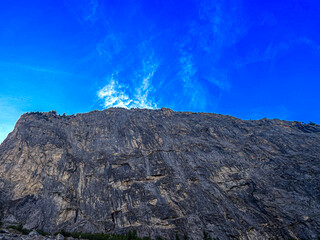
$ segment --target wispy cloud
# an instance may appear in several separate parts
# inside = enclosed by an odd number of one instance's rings
[[[268,44],[267,48],[262,50],[258,49],[254,49],[247,55],[245,59],[241,59],[235,62],[234,66],[236,67],[234,68],[240,68],[246,65],[258,62],[262,62],[271,61],[272,64],[275,58],[276,59],[279,55],[284,54],[292,48],[294,48],[298,45],[304,44],[309,46],[313,48],[314,50],[319,51],[320,51],[320,45],[316,42],[310,39],[305,37],[300,37],[302,38],[298,38],[292,39],[288,41],[283,41],[275,43],[272,42]]]
[[[190,105],[194,106],[198,105],[200,107],[199,105],[206,105],[206,103],[205,96],[200,94],[199,89],[199,87],[200,83],[196,83],[195,75],[197,71],[193,63],[191,54],[187,54],[186,52],[182,51],[182,55],[179,60],[180,60],[181,69],[178,75],[181,79],[183,83],[184,93],[188,98],[189,102],[190,100]]]
[[[158,66],[156,64],[150,65],[143,69],[142,74],[137,75],[138,84],[132,88],[129,87],[123,84],[120,84],[115,74],[109,79],[108,84],[101,89],[97,92],[98,98],[103,101],[103,107],[106,108],[112,107],[135,108],[142,108],[153,109],[157,107],[156,103],[149,97],[150,93],[153,89],[151,82],[155,72],[156,72]]]
[[[197,70],[196,70],[192,61],[192,55],[182,51],[182,56],[180,57],[180,61],[181,69],[178,75],[181,79],[183,83],[184,93],[188,96],[191,103],[192,104],[196,104],[199,99],[199,94],[194,85],[194,80],[195,82],[194,75],[196,74]]]
[[[192,19],[187,18],[183,21],[178,21],[182,26],[178,28],[170,26],[164,29],[157,28],[157,21],[152,21],[149,28],[140,29],[137,25],[137,31],[132,32],[134,28],[131,22],[121,25],[121,31],[116,27],[116,23],[110,24],[114,20],[109,17],[109,9],[101,2],[96,3],[97,0],[86,0],[86,3],[91,2],[86,13],[92,19],[99,18],[97,22],[89,22],[100,27],[103,26],[106,34],[96,43],[94,56],[98,56],[105,65],[105,76],[107,76],[107,83],[99,90],[97,94],[104,107],[126,107],[155,108],[159,104],[178,108],[182,105],[184,109],[197,110],[203,111],[217,104],[217,100],[223,92],[228,91],[231,87],[227,71],[221,71],[218,66],[224,49],[235,43],[244,30],[239,26],[234,30],[233,24],[237,17],[228,16],[229,7],[222,1],[218,0],[213,2],[205,0],[195,4],[197,8],[197,17]],[[135,19],[135,14],[139,13],[139,5],[136,10],[131,11],[130,19]],[[101,24],[103,15],[108,21],[108,25]],[[240,12],[233,8],[229,10],[239,16]],[[161,61],[161,65],[155,63],[154,58]],[[149,59],[142,64],[140,59]],[[213,93],[207,89],[214,89],[218,90]],[[155,75],[158,81],[153,81]],[[111,73],[118,72],[111,77]],[[139,15],[139,19],[145,19]],[[169,48],[163,46],[171,46]]]
[[[297,41],[297,42],[301,42],[306,44],[310,46],[316,50],[319,51],[320,49],[320,44],[314,41],[313,40],[306,37],[301,37],[303,38],[299,38]]]
[[[229,91],[231,87],[231,85],[229,81],[227,80],[225,75],[221,74],[216,74],[216,76],[210,77],[209,76],[208,81],[212,83],[218,87],[220,89],[225,91]]]
[[[41,73],[46,73],[64,75],[73,75],[73,74],[66,72],[50,68],[37,66],[23,63],[12,62],[0,61],[0,65],[12,67],[28,70]]]
[[[230,8],[222,1],[210,1],[205,0],[198,3],[198,18],[193,20],[188,26],[188,32],[179,44],[179,62],[180,68],[177,76],[179,77],[183,84],[184,94],[187,102],[189,100],[189,108],[199,110],[203,110],[217,106],[217,103],[222,94],[230,90],[231,86],[228,76],[227,68],[221,69],[220,61],[224,54],[224,50],[236,43],[245,30],[241,24],[234,25],[236,17],[229,16],[225,10]],[[239,16],[241,12],[232,8],[230,10],[235,16]],[[212,89],[213,85],[219,90],[214,93],[210,92],[206,89]]]
[[[231,86],[229,82],[224,74],[217,71],[215,72],[211,70],[210,74],[204,75],[199,69],[199,63],[197,64],[193,59],[193,55],[185,51],[181,50],[180,52],[181,56],[179,60],[180,62],[180,70],[178,74],[179,78],[182,80],[184,92],[186,98],[189,102],[189,107],[196,109],[204,109],[208,106],[208,101],[210,101],[214,98],[216,101],[218,96],[209,96],[205,90],[204,83],[201,78],[205,79],[209,82],[217,87],[222,91],[229,91]]]
[[[98,97],[103,100],[103,106],[104,108],[113,107],[121,107],[128,108],[132,102],[132,101],[129,97],[125,92],[126,91],[126,87],[122,85],[121,86],[115,78],[114,80],[114,76],[112,76],[107,85],[98,91]]]
[[[182,51],[182,55],[180,58],[180,62],[182,69],[182,70],[180,73],[182,80],[185,84],[185,87],[189,88],[192,87],[193,78],[197,71],[197,70],[194,66],[193,62],[192,61],[192,55]]]
[[[134,96],[134,100],[133,103],[134,107],[144,108],[148,108],[152,109],[157,107],[157,105],[151,100],[149,96],[151,90],[152,91],[153,90],[152,83],[152,79],[158,67],[158,64],[151,64],[147,62],[144,62],[144,67],[142,79],[143,79],[142,82],[139,87],[136,88]]]
[[[97,15],[97,9],[99,5],[99,4],[98,0],[90,0],[89,2],[88,9],[87,7],[88,12],[86,16],[84,18],[85,21],[90,21],[94,23],[97,19],[96,13]]]
[[[110,60],[116,55],[120,53],[122,49],[122,37],[117,34],[109,34],[101,41],[97,43],[96,48],[97,53],[98,51],[99,56],[103,56],[107,57],[108,60]]]

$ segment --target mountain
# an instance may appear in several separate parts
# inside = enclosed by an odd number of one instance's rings
[[[106,110],[68,116],[57,115],[54,111],[46,113],[28,113],[21,116],[12,132],[0,146],[0,185],[1,219],[4,225],[21,224],[28,229],[39,229],[49,232],[62,231],[122,233],[135,229],[139,236],[162,237],[170,240],[177,234],[181,238],[185,235],[193,239],[202,239],[204,231],[212,237],[223,239],[315,239],[320,233],[320,126],[316,124],[263,119],[245,121],[229,116],[207,113],[176,112],[165,108],[154,110],[110,108]]]

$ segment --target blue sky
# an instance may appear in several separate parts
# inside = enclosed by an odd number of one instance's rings
[[[15,123],[23,112],[57,110],[60,114],[65,113],[70,114],[112,107],[169,108],[179,111],[212,112],[230,115],[244,119],[276,118],[320,123],[320,30],[320,2],[312,0],[231,0],[176,0],[172,1],[126,0],[35,0],[31,1],[19,0],[0,0],[0,143],[12,129]]]

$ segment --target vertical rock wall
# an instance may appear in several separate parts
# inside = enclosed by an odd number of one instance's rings
[[[23,223],[25,228],[34,228],[52,232],[63,229],[70,231],[95,232],[124,232],[135,228],[141,236],[172,238],[176,233],[198,239],[202,238],[203,230],[220,239],[286,239],[290,237],[311,239],[316,237],[320,229],[320,125],[274,120],[245,121],[228,116],[204,113],[188,113],[174,112],[169,109],[153,110],[141,110],[110,109],[72,116],[60,116],[53,113],[36,113],[24,114],[17,123],[15,129],[0,146],[0,184],[1,216],[3,224]]]

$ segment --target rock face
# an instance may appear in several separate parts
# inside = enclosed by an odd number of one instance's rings
[[[60,116],[53,113],[31,113],[22,115],[14,130],[0,146],[0,182],[1,220],[4,224],[22,223],[25,228],[54,232],[59,230],[89,232],[124,232],[135,228],[140,236],[171,238],[177,233],[181,237],[185,234],[194,239],[202,239],[204,230],[212,237],[223,239],[284,239],[293,238],[315,239],[320,233],[320,125],[274,120],[245,121],[228,116],[204,113],[174,112],[170,109],[150,110],[128,110],[115,108],[70,116]]]

